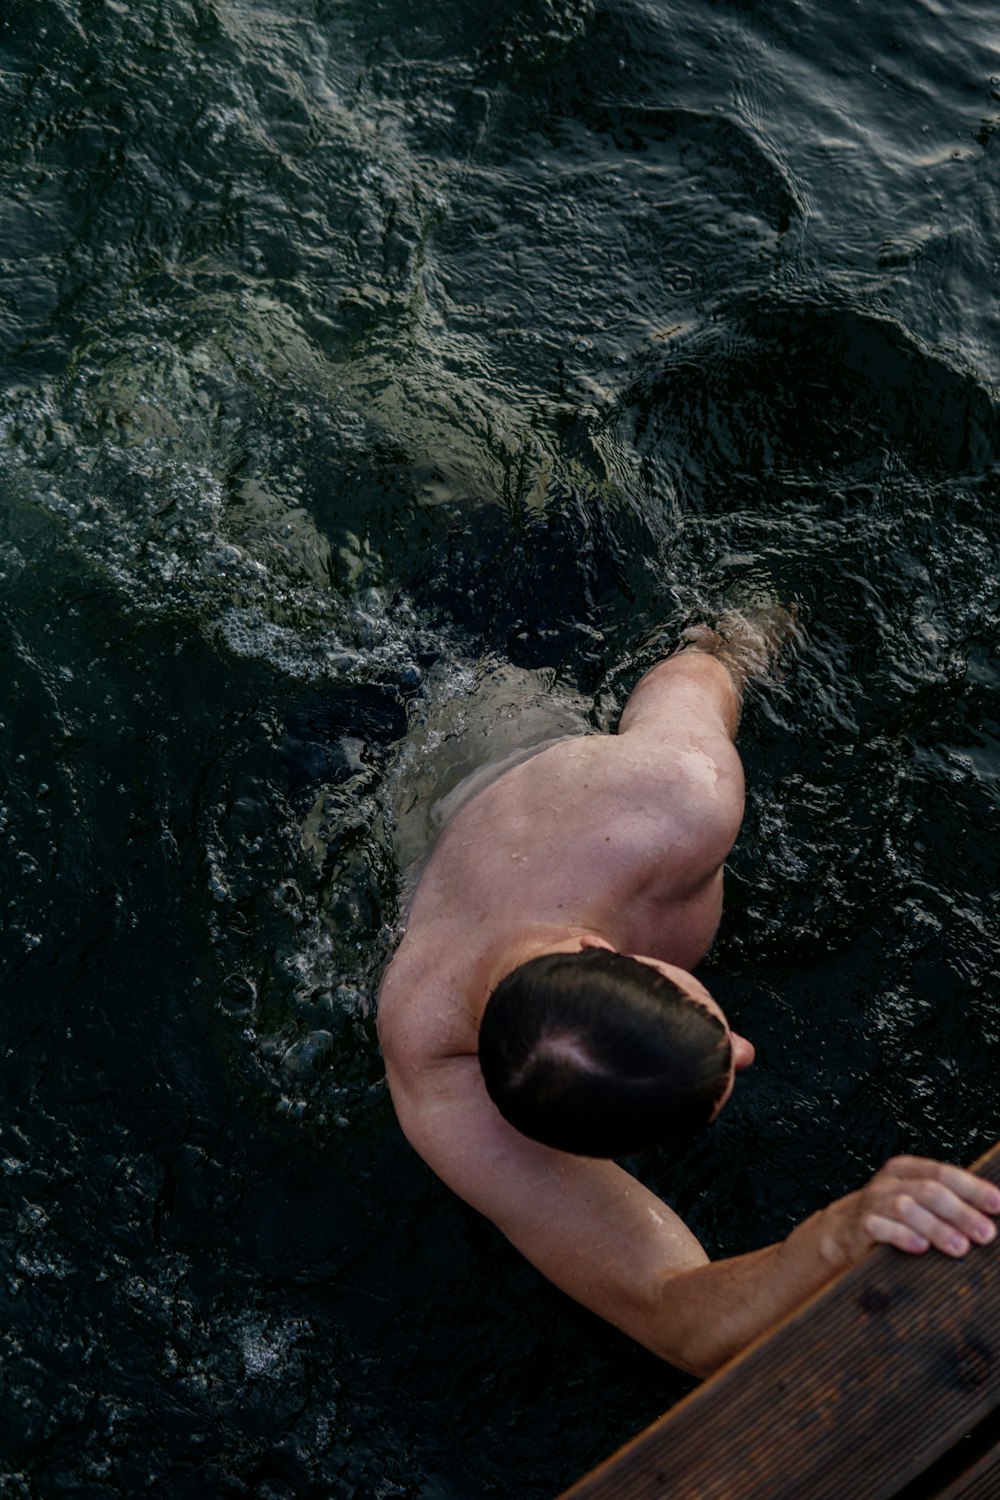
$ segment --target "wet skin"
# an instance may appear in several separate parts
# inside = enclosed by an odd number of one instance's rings
[[[722,868],[743,818],[743,771],[734,746],[743,680],[750,669],[709,634],[646,674],[629,698],[616,735],[585,735],[561,742],[499,778],[448,822],[420,878],[404,936],[380,992],[379,1028],[393,1102],[405,1134],[435,1172],[463,1198],[493,1220],[526,1257],[562,1289],[669,1361],[700,1375],[711,1372],[879,1242],[916,1254],[931,1248],[955,1257],[994,1238],[1000,1190],[955,1166],[911,1157],[892,1158],[864,1187],[810,1216],[781,1243],[713,1263],[678,1215],[614,1163],[560,1153],[522,1136],[505,1121],[487,1097],[477,1059],[478,1024],[490,993],[507,973],[539,954],[603,946],[651,964],[724,1023],[732,1038],[732,1073],[720,1110],[731,1095],[738,1072],[753,1062],[753,1045],[733,1031],[716,1001],[692,973],[713,939],[722,911]]]

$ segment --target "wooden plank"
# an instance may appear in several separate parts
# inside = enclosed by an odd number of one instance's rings
[[[1000,1448],[994,1447],[975,1464],[945,1488],[938,1491],[938,1500],[996,1500],[1000,1493]]]
[[[890,1500],[1000,1406],[1000,1239],[958,1261],[932,1254],[914,1258],[880,1246],[599,1467],[564,1493],[563,1500],[651,1500],[692,1496],[706,1500],[837,1500],[854,1493],[868,1500]],[[1000,1185],[1000,1143],[974,1165],[976,1171]],[[1000,1491],[954,1491],[968,1500]]]

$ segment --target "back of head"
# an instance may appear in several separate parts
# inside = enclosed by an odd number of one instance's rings
[[[651,1146],[677,1143],[708,1123],[729,1081],[731,1044],[722,1022],[649,965],[600,947],[572,954],[545,954],[520,966],[502,980],[486,1004],[479,1035],[479,1060],[487,1092],[502,1114],[522,1134],[561,1150],[594,1157],[622,1156]]]

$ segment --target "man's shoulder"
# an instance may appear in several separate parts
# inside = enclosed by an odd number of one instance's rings
[[[385,1059],[410,1068],[448,1056],[476,1051],[476,1036],[471,1007],[472,974],[462,968],[459,955],[460,931],[419,923],[411,927],[386,970],[378,993],[376,1021],[380,1042]]]

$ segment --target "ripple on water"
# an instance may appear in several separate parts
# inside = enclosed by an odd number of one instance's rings
[[[678,1394],[668,1377],[572,1312],[423,1173],[392,1124],[374,1032],[371,997],[402,920],[400,863],[427,841],[432,800],[481,761],[551,734],[612,725],[635,676],[689,618],[774,599],[797,604],[805,640],[747,705],[741,741],[750,781],[747,823],[729,867],[726,923],[707,974],[760,1053],[719,1130],[682,1160],[641,1166],[717,1250],[764,1242],[897,1147],[966,1156],[997,1131],[998,556],[993,31],[973,7],[893,6],[863,20],[826,9],[547,0],[122,6],[15,0],[4,12],[0,476],[2,868],[8,1106],[0,1125],[11,1408],[20,1424],[12,1487],[240,1495],[553,1493]],[[475,1433],[455,1474],[453,1431]]]

